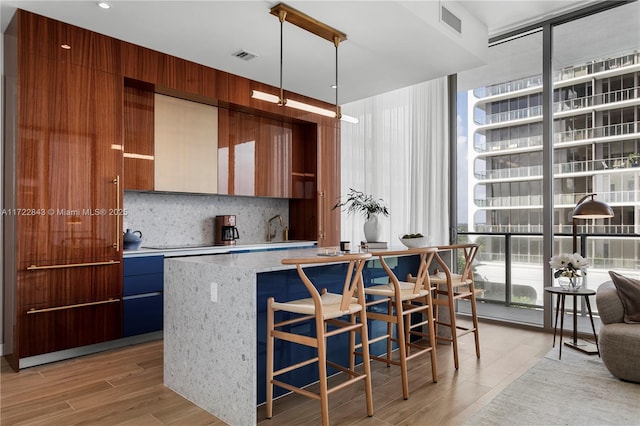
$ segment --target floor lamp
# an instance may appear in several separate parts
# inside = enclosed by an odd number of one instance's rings
[[[598,219],[614,217],[614,213],[611,207],[605,203],[594,199],[596,194],[588,194],[578,201],[572,213],[573,225],[573,253],[577,253],[577,219]],[[567,345],[588,354],[597,354],[598,352],[595,346],[584,343],[578,343],[577,338],[577,323],[576,298],[574,295],[573,341],[564,343]],[[586,253],[584,241],[581,236],[581,246],[580,255],[585,257]]]
[[[596,194],[588,194],[578,201],[572,213],[573,225],[573,253],[577,253],[577,219],[598,219],[614,217],[614,213],[611,207],[607,204],[603,202],[595,200],[594,198]],[[580,249],[580,254],[584,257],[585,253]]]

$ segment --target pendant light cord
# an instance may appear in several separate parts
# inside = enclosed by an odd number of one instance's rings
[[[338,76],[338,48],[340,41],[340,37],[334,35],[335,55],[335,99],[336,113],[336,117],[338,120],[341,118],[341,114],[339,104],[338,89],[339,91]]]
[[[280,86],[280,97],[278,105],[283,106],[286,104],[286,100],[285,100],[283,88],[283,26],[285,19],[286,21],[286,17],[287,11],[279,11],[280,29]]]

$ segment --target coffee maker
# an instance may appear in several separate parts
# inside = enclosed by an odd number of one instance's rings
[[[215,216],[215,245],[235,245],[236,241],[239,237],[238,231],[236,227],[236,215],[224,215],[220,216]]]

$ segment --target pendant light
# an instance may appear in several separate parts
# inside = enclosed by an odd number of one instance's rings
[[[252,98],[261,100],[321,115],[332,118],[337,118],[354,124],[359,122],[357,118],[341,114],[338,95],[338,49],[340,42],[348,39],[345,34],[331,27],[312,18],[305,14],[282,3],[272,7],[270,13],[277,16],[280,21],[280,81],[279,96],[255,90],[252,91]],[[285,20],[320,37],[333,42],[335,49],[335,95],[336,103],[334,111],[291,99],[287,99],[284,95],[283,82],[283,27]]]

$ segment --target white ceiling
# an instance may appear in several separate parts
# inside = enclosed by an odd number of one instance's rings
[[[524,24],[583,6],[594,1],[331,1],[296,0],[287,4],[347,34],[348,39],[339,46],[339,102],[345,103],[483,65],[487,54],[487,38]],[[279,87],[280,27],[279,20],[268,12],[279,1],[147,1],[109,0],[113,8],[106,10],[99,8],[95,1],[35,1],[1,0],[2,28],[3,32],[16,7],[20,8],[251,79]],[[287,90],[330,102],[335,102],[335,92],[331,87],[335,79],[335,52],[333,44],[285,22],[284,29],[284,45],[283,86]],[[462,20],[462,35],[456,33],[439,20],[440,2]],[[257,58],[246,62],[231,55],[241,49],[257,54]]]

